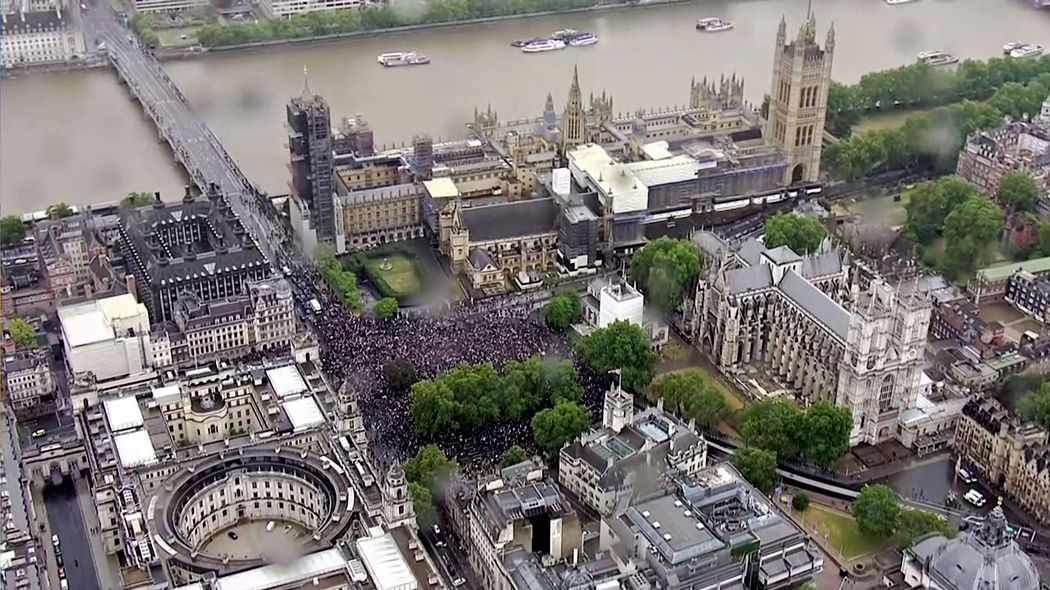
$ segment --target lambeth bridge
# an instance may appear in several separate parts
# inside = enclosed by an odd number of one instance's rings
[[[218,190],[223,194],[256,241],[260,250],[275,267],[293,256],[286,231],[270,201],[243,175],[238,166],[209,128],[192,111],[186,98],[147,48],[139,44],[105,2],[96,2],[92,8],[84,12],[86,33],[93,33],[97,47],[106,53],[111,64],[155,125],[161,138],[167,142],[175,156],[200,191]]]

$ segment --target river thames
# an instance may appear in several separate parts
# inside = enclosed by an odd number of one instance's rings
[[[806,0],[708,0],[662,6],[648,6],[561,16],[549,16],[364,37],[328,43],[215,53],[198,59],[165,63],[169,73],[251,180],[270,193],[286,193],[285,102],[302,88],[304,66],[308,67],[310,87],[329,101],[335,126],[340,118],[360,113],[372,124],[378,145],[408,142],[414,133],[425,132],[441,138],[462,138],[475,106],[492,105],[502,120],[540,115],[547,92],[552,92],[557,110],[562,110],[573,66],[578,65],[583,93],[609,91],[617,112],[687,103],[690,78],[734,73],[744,77],[746,97],[757,104],[768,90],[777,23],[784,14],[791,37],[805,16]],[[0,189],[4,211],[38,210],[57,200],[79,205],[117,199],[129,191],[157,191],[176,199],[186,179],[171,153],[111,71],[31,75],[5,81],[0,88]],[[936,48],[974,59],[999,55],[1004,42],[1019,40],[1050,46],[1050,11],[1041,11],[1020,0],[926,0],[891,6],[879,0],[813,0],[821,40],[832,21],[837,33],[833,79],[852,83],[868,72],[911,63],[918,51]],[[508,44],[516,38],[540,36],[565,27],[594,31],[601,39],[597,45],[527,56]],[[416,50],[432,56],[430,66],[386,69],[376,64],[376,54],[396,50]],[[734,31],[702,35],[693,28],[696,18],[716,15],[736,22]]]

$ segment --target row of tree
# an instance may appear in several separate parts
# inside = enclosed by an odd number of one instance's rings
[[[985,61],[967,60],[953,70],[934,67],[921,63],[866,74],[855,84],[849,86],[833,82],[829,91],[827,127],[836,136],[847,137],[864,112],[877,108],[906,107],[928,107],[954,103],[965,99],[984,100],[1007,84],[1024,84],[1041,75],[1050,73],[1050,55],[1038,59],[1024,60],[996,58]]]
[[[320,248],[316,261],[318,270],[325,282],[346,308],[353,313],[359,313],[361,309],[361,300],[357,285],[357,276],[352,272],[346,271],[332,252]]]
[[[800,460],[827,467],[847,453],[849,449],[849,437],[853,424],[851,410],[826,401],[816,402],[803,411],[786,399],[768,399],[751,404],[742,411],[740,417],[740,432],[746,445],[774,453],[776,459]]]
[[[883,484],[865,485],[852,505],[852,512],[858,528],[864,535],[879,539],[884,539],[895,535],[899,546],[906,547],[912,544],[918,537],[930,533],[939,533],[951,539],[958,532],[935,513],[919,509],[903,508],[899,505],[890,488]]]
[[[980,195],[973,186],[956,176],[947,176],[934,180],[922,182],[905,193],[907,219],[903,231],[905,237],[923,247],[927,246],[941,234],[944,239],[944,253],[938,260],[932,254],[924,256],[924,263],[939,267],[948,274],[955,274],[977,268],[988,262],[992,245],[998,237],[1003,225],[1002,211],[993,201]],[[1001,197],[1008,200],[1022,197],[1005,195]]]
[[[443,493],[450,476],[458,467],[454,460],[450,460],[440,448],[432,444],[420,448],[415,455],[404,463],[403,467],[410,497],[412,501],[415,514],[420,525],[427,526],[435,521],[435,512],[434,499],[440,497]]]
[[[968,135],[979,129],[992,127],[1000,123],[1005,115],[1018,120],[1023,115],[1037,113],[1050,88],[1050,73],[1044,73],[1024,83],[1007,82],[985,101],[967,100],[911,115],[900,128],[869,131],[849,137],[827,147],[823,155],[823,166],[833,177],[848,180],[855,180],[868,175],[894,170],[926,171],[941,174],[954,172],[958,155]]]
[[[579,294],[574,290],[569,289],[561,292],[556,295],[548,302],[543,306],[543,313],[546,323],[551,326],[562,330],[566,329],[574,323],[578,321],[581,315],[581,302]]]
[[[313,12],[249,23],[222,24],[214,23],[202,27],[198,32],[199,42],[206,47],[217,47],[284,39],[299,39],[330,35],[379,30],[408,25],[465,21],[485,18],[550,11],[561,11],[592,6],[597,3],[593,0],[427,0],[421,13],[416,16],[382,6]]]

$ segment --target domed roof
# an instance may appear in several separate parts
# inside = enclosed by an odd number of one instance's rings
[[[988,516],[982,526],[973,532],[960,534],[957,538],[949,540],[939,535],[929,537],[916,544],[911,551],[930,573],[931,577],[943,588],[954,590],[1040,590],[1040,577],[1032,561],[1005,531],[1006,521],[1001,508],[997,505]]]

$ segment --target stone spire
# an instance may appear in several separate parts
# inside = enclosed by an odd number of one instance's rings
[[[1006,533],[1006,520],[1001,505],[996,505],[985,519],[977,533],[978,538],[986,545],[992,548],[998,547],[1004,544],[1009,540]]]
[[[1039,121],[1046,125],[1050,125],[1050,94],[1048,94],[1047,98],[1042,104],[1040,113],[1039,117]]]
[[[303,70],[303,86],[300,95],[300,100],[304,103],[309,103],[314,101],[314,95],[309,86],[308,79],[308,73],[307,66],[304,65]]]
[[[777,50],[780,51],[786,43],[786,21],[784,16],[782,13],[782,18],[780,22],[778,27],[777,40]]]
[[[566,151],[585,142],[586,134],[586,115],[578,78],[578,68],[574,65],[574,72],[562,121],[562,138],[563,150]]]
[[[831,54],[834,50],[835,44],[835,35],[834,22],[832,22],[829,27],[826,38],[825,46],[824,51]]]
[[[634,417],[633,395],[623,390],[617,378],[605,395],[603,403],[603,426],[618,432],[633,423]]]
[[[394,528],[400,524],[409,523],[414,527],[415,523],[414,513],[403,469],[399,461],[395,461],[386,474],[383,507],[384,515],[388,528]]]

